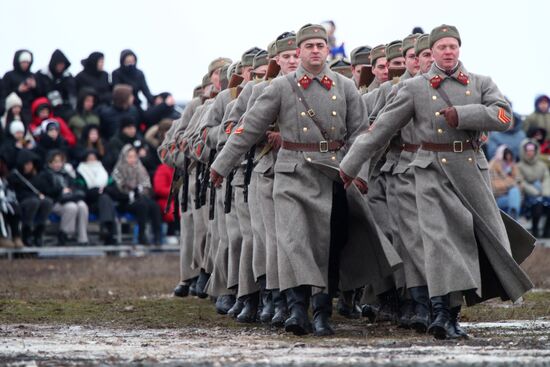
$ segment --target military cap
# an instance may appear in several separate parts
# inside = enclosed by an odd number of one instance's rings
[[[224,66],[224,65],[228,65],[231,64],[232,60],[228,58],[220,57],[215,59],[209,64],[208,69],[208,74],[211,75],[215,70]]]
[[[423,50],[428,49],[430,48],[429,39],[429,34],[423,34],[418,37],[415,47],[415,54],[418,56]]]
[[[408,50],[415,47],[416,44],[420,35],[421,34],[411,34],[402,40],[402,55],[405,56]]]
[[[261,49],[257,47],[254,47],[244,52],[241,58],[241,66],[244,67],[252,66],[254,56],[258,53]]]
[[[430,34],[429,39],[429,44],[431,49],[435,43],[439,40],[446,37],[450,37],[454,38],[458,40],[459,46],[461,46],[461,39],[458,30],[455,26],[447,25],[444,24],[433,29]]]
[[[204,88],[209,85],[211,84],[210,74],[205,74],[203,77],[201,87]]]
[[[242,73],[242,62],[240,61],[238,61],[235,67],[235,69],[234,73],[238,75],[241,75]]]
[[[333,60],[328,64],[329,68],[335,72],[339,73],[348,77],[352,77],[351,68],[351,64],[347,59],[341,58],[337,58]]]
[[[232,63],[227,70],[227,79],[230,80],[232,75],[235,74],[238,63],[238,61]]]
[[[371,64],[374,68],[376,62],[379,58],[386,57],[386,46],[382,44],[377,46],[372,49],[370,55]]]
[[[220,81],[227,81],[230,79],[230,75],[229,70],[232,65],[233,64],[225,64],[221,67],[220,72]]]
[[[372,48],[369,46],[360,46],[351,51],[350,57],[351,61],[350,59],[352,65],[370,65],[370,56]]]
[[[271,41],[273,42],[270,42],[267,48],[268,56],[269,60],[270,59],[275,57],[277,53],[276,46],[276,41]]]
[[[261,50],[255,55],[253,61],[252,68],[255,69],[261,66],[269,64],[268,63],[268,52],[264,50]]]
[[[387,61],[390,61],[398,57],[402,57],[403,52],[402,49],[403,48],[402,41],[398,40],[389,43],[386,47],[386,55]]]
[[[295,50],[297,48],[296,35],[294,32],[286,32],[277,37],[276,44],[276,50],[277,54],[287,51],[291,50]]]
[[[297,34],[297,44],[298,46],[303,42],[310,39],[323,39],[328,43],[328,37],[326,29],[322,25],[314,24],[307,24],[301,27]]]
[[[194,88],[193,93],[193,98],[199,97],[201,95],[202,91],[202,85],[198,85]]]

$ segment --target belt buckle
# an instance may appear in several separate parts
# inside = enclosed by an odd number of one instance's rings
[[[462,153],[464,151],[463,146],[463,142],[461,141],[454,141],[453,144],[453,152],[456,153]]]
[[[315,115],[315,111],[313,109],[309,109],[308,111],[307,109],[307,113],[310,117],[314,117]]]
[[[321,141],[319,144],[319,150],[321,153],[325,153],[329,151],[329,145],[328,141]]]

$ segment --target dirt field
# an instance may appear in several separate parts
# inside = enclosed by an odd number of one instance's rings
[[[178,255],[153,255],[136,258],[103,258],[0,261],[0,365],[37,365],[42,366],[108,364],[135,365],[255,365],[327,365],[404,366],[437,365],[508,366],[522,364],[541,366],[550,365],[550,293],[544,289],[550,289],[550,249],[538,248],[524,266],[539,290],[527,294],[523,302],[516,304],[493,302],[467,309],[463,317],[467,330],[474,338],[460,342],[438,342],[427,336],[396,328],[389,324],[369,325],[363,320],[346,320],[335,315],[334,320],[337,335],[331,338],[295,337],[260,325],[242,326],[224,316],[217,315],[210,301],[190,298],[176,299],[169,294],[177,281]]]

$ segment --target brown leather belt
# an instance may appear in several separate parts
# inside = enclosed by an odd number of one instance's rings
[[[420,148],[420,145],[416,144],[404,143],[396,143],[392,144],[392,150],[400,151],[404,151],[414,153]]]
[[[439,152],[449,152],[460,153],[464,151],[471,150],[477,151],[481,148],[479,142],[475,141],[465,140],[467,141],[455,141],[452,143],[438,143],[422,142],[421,149],[428,151]]]
[[[285,141],[282,142],[282,148],[288,150],[294,151],[315,152],[321,152],[338,151],[344,146],[344,142],[339,140],[333,141],[322,141],[318,143],[300,143]]]

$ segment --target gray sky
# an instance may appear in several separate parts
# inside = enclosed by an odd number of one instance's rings
[[[1,0],[0,5],[2,31],[0,33],[0,74],[12,69],[13,52],[21,48],[29,48],[35,55],[34,71],[46,66],[54,49],[60,48],[72,63],[71,70],[74,75],[81,70],[80,60],[93,51],[102,51],[106,56],[106,70],[110,72],[118,67],[120,50],[131,47],[138,56],[138,65],[145,73],[152,93],[171,91],[178,100],[187,100],[207,70],[208,63],[215,57],[222,56],[238,59],[243,51],[253,46],[266,48],[268,43],[284,31],[297,30],[304,24],[331,19],[337,24],[336,38],[340,42],[344,42],[348,53],[357,46],[367,44],[372,46],[404,38],[416,26],[422,26],[426,32],[443,23],[456,25],[461,33],[462,41],[461,59],[468,71],[491,76],[505,95],[509,96],[518,112],[525,114],[532,112],[534,97],[539,94],[550,94],[550,74],[547,70],[550,58],[548,39],[550,1],[498,1],[464,0],[457,2],[426,0],[420,2],[387,0],[383,1],[315,1],[283,0],[266,7],[267,2],[237,0],[233,1],[113,0],[78,1],[74,0]]]

